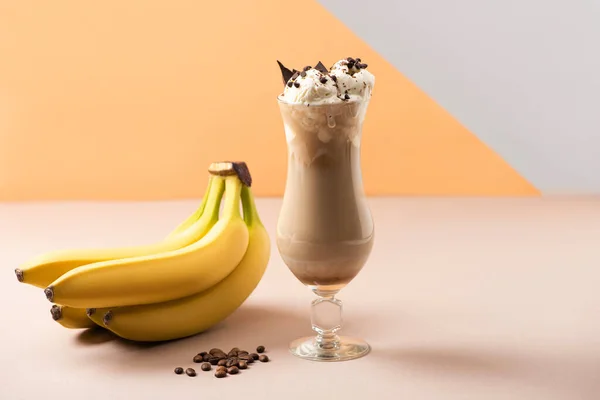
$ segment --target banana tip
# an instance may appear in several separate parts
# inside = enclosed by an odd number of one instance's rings
[[[22,270],[17,268],[16,270],[15,268],[15,273],[17,278],[19,282],[23,282],[24,278],[24,275]]]
[[[96,311],[96,309],[94,308],[87,308],[86,311],[87,316],[89,317],[93,315]]]
[[[43,290],[45,294],[47,299],[52,302],[54,298],[54,291],[52,286],[50,286]]]
[[[53,320],[58,321],[62,316],[62,309],[61,307],[57,305],[53,305],[50,310]]]
[[[113,315],[112,311],[109,311],[105,313],[103,317],[103,321],[104,325],[109,325],[110,321],[113,319]]]

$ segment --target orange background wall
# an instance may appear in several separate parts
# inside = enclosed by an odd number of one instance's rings
[[[276,0],[219,2],[197,1],[32,1],[0,2],[0,200],[114,199],[119,200],[142,200],[199,197],[205,188],[206,167],[212,162],[227,159],[246,160],[253,174],[256,195],[282,195],[285,178],[286,149],[281,120],[275,99],[283,87],[276,59],[296,68],[321,60],[328,65],[345,56],[362,57],[376,77],[374,95],[364,129],[363,162],[365,187],[369,195],[538,195],[538,191],[494,153],[316,2],[305,1],[290,7]]]

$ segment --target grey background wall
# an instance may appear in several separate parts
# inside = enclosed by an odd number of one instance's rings
[[[545,194],[600,194],[600,0],[319,0],[322,5],[351,28],[358,35],[488,145]]]

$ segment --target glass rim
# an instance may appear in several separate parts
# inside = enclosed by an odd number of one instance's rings
[[[360,104],[364,102],[364,100],[352,99],[338,103],[329,103],[317,104],[295,103],[289,102],[282,99],[282,95],[281,94],[276,97],[278,103],[293,106],[304,107],[323,108],[333,106],[351,105],[356,104]]]

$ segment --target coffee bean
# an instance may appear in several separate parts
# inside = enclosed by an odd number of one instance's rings
[[[185,371],[185,372],[188,376],[192,377],[196,376],[196,371],[192,368],[187,368]]]
[[[217,365],[219,360],[220,360],[220,358],[212,356],[209,360],[208,360],[211,365]]]
[[[212,368],[211,364],[207,362],[204,362],[201,366],[202,371],[210,371]]]
[[[240,352],[239,351],[241,350],[237,347],[233,347],[230,351]]]
[[[216,371],[225,371],[228,369],[224,366],[218,366],[216,369]]]
[[[202,356],[202,357],[207,354],[209,354],[207,352],[203,351],[201,352],[199,352],[198,355]]]
[[[203,357],[203,361],[208,362],[210,360],[211,356],[211,355],[207,353],[208,354],[204,354]]]
[[[209,350],[209,354],[214,355],[216,353],[223,353],[223,350],[222,350],[218,348],[211,348],[213,349]]]
[[[263,354],[259,356],[259,361],[263,362],[267,362],[269,361],[269,357],[267,355]]]
[[[233,375],[237,374],[239,371],[238,367],[236,366],[232,366],[227,369],[227,373]]]
[[[258,360],[259,356],[257,353],[251,353],[250,355],[254,360]]]
[[[175,374],[179,374],[177,375],[183,374],[184,370],[182,367],[176,367],[174,370]]]
[[[249,357],[247,360],[243,360],[248,364],[254,363],[255,361],[253,357]]]
[[[249,359],[253,359],[252,358],[249,354],[247,355],[238,355],[238,359],[241,360],[248,361]]]
[[[262,346],[258,346],[256,349],[257,353],[263,353],[265,351],[265,347],[261,345]]]
[[[242,360],[241,362],[240,360],[238,367],[239,365],[239,369],[247,369],[248,367],[247,362]]]
[[[217,365],[220,366],[225,366],[227,362],[227,359],[222,359],[218,361]]]
[[[226,363],[226,367],[228,367],[228,368],[233,366],[237,366],[239,362],[239,359],[236,357],[231,357],[233,358],[229,358]]]
[[[238,356],[238,351],[232,350],[227,354],[228,359],[229,358]]]
[[[227,371],[225,370],[217,370],[215,373],[215,377],[219,378],[223,378],[227,376]]]
[[[194,356],[193,361],[195,363],[199,363],[203,362],[203,356],[202,356],[198,354],[199,355]]]
[[[248,355],[249,353],[249,352],[244,350],[240,350],[238,353],[238,357],[244,355]]]

